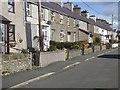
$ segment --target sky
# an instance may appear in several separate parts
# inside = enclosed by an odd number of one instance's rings
[[[114,2],[110,2],[110,0],[109,1],[108,3],[107,0],[100,0],[102,1],[96,0],[94,3],[93,0],[89,0],[85,1],[86,0],[82,1],[84,0],[69,0],[71,3],[72,1],[74,5],[77,5],[81,7],[81,10],[87,10],[88,11],[90,15],[94,15],[98,18],[104,19],[107,20],[111,25],[112,21],[112,13],[113,15],[113,22],[114,24],[113,25],[114,29],[118,29],[118,4],[117,0],[114,0]],[[63,0],[63,2],[67,2],[68,0]],[[102,2],[105,1],[107,2]]]

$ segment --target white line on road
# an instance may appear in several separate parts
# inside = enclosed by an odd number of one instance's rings
[[[97,55],[98,57],[104,55],[104,53]]]
[[[26,85],[30,83],[40,79],[45,78],[54,74],[56,73],[54,72],[49,72],[51,73],[47,73],[43,75],[29,80],[19,84],[15,85],[9,88],[16,88],[21,86]]]
[[[80,62],[76,62],[76,63],[71,64],[63,68],[63,70],[64,70],[69,68],[80,64]]]
[[[92,57],[85,60],[86,61],[87,61],[95,58],[96,57]]]

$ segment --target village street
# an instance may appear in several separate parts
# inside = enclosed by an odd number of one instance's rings
[[[102,52],[92,53],[87,55],[76,57],[67,61],[63,62],[59,62],[52,64],[47,67],[31,71],[21,72],[13,74],[3,77],[3,88],[117,88],[118,86],[118,59],[120,59],[118,52],[118,49],[109,49],[111,50],[100,51]]]

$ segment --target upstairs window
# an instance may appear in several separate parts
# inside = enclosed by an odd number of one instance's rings
[[[8,12],[10,12],[14,13],[15,11],[15,7],[14,0],[8,0]]]
[[[41,16],[42,20],[45,20],[45,9],[43,8],[41,8]]]
[[[63,17],[64,16],[60,15],[60,24],[63,24]]]
[[[31,18],[32,14],[32,6],[28,1],[27,6],[27,16],[30,16]]]
[[[76,20],[74,18],[74,22],[73,23],[75,28],[76,26]]]
[[[55,13],[53,12],[51,12],[51,21],[54,22],[55,20]]]
[[[70,26],[70,18],[68,17],[67,21],[67,25]]]

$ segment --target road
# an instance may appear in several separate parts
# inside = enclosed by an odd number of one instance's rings
[[[37,76],[31,79],[24,82],[22,82],[19,84],[17,84],[10,87],[13,88],[118,88],[118,59],[120,59],[118,52],[118,49],[111,49],[113,50],[108,50],[100,52],[99,52],[92,54],[81,56],[71,59],[65,62],[59,63],[56,64],[56,65],[48,66],[49,70],[52,66],[54,66],[54,68],[58,68],[59,66],[59,69],[54,70],[56,69],[51,69],[50,72],[39,76]],[[7,86],[7,80],[5,77],[3,80],[4,86],[3,84],[4,89],[6,87],[5,84],[5,82]],[[28,77],[32,75],[30,73]]]

